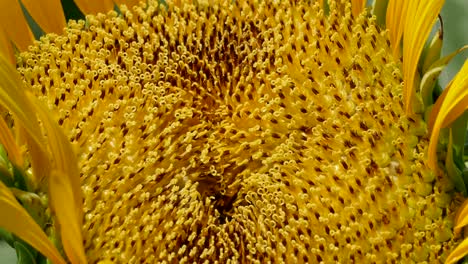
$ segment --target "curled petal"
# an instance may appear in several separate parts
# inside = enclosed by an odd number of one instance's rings
[[[462,258],[468,253],[468,238],[466,238],[452,251],[445,261],[446,264],[450,264],[455,263]]]
[[[57,264],[64,264],[66,263],[58,251],[52,244],[39,226],[19,203],[8,188],[0,181],[0,210],[2,213],[2,217],[0,217],[0,227],[1,227],[13,233],[25,241],[53,262]]]
[[[446,127],[448,126],[460,116],[468,109],[468,94],[465,93],[457,102],[453,103],[450,112],[444,120],[442,124],[442,127]],[[467,88],[468,90],[468,85]]]
[[[455,218],[455,233],[459,232],[461,228],[462,228],[468,224],[468,199],[466,200],[465,200],[458,210],[457,214]]]
[[[403,66],[404,88],[404,94],[405,110],[407,114],[411,114],[413,110],[412,107],[412,103],[415,92],[414,82],[415,82],[417,68],[420,56],[422,52],[425,43],[440,11],[444,3],[444,0],[434,0],[432,1],[409,1],[407,12],[408,12],[404,27],[403,50]]]
[[[431,133],[428,154],[428,164],[433,169],[437,169],[437,160],[436,153],[438,138],[441,129],[448,126],[451,122],[460,116],[468,107],[468,61],[466,61],[459,72],[437,100],[435,105],[432,110],[429,121],[429,126]]]
[[[65,26],[66,22],[62,6],[60,0],[36,1],[38,0],[21,0],[25,7],[29,13],[44,32],[48,33],[53,32],[58,34],[62,33]]]

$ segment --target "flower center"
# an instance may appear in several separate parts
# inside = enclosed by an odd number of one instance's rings
[[[451,232],[453,214],[447,176],[431,173],[424,159],[428,143],[425,123],[418,117],[405,116],[402,106],[402,83],[399,62],[392,57],[387,36],[367,16],[352,17],[350,7],[331,3],[328,16],[316,5],[290,2],[206,5],[202,3],[167,8],[149,0],[147,5],[96,16],[89,16],[87,22],[71,22],[64,36],[48,35],[27,52],[21,54],[19,71],[35,92],[57,115],[58,121],[79,151],[85,218],[83,229],[87,254],[91,262],[107,258],[122,263],[146,261],[179,260],[202,262],[206,260],[262,261],[282,259],[286,262],[346,262],[369,263],[388,258],[396,262],[439,260],[454,244]]]

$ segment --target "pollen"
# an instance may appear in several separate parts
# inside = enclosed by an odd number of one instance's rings
[[[445,174],[429,170],[425,156],[428,144],[426,123],[418,116],[406,116],[403,107],[401,62],[393,57],[387,33],[379,28],[372,17],[365,14],[353,17],[350,4],[330,1],[329,12],[325,13],[317,3],[282,1],[198,1],[194,4],[162,4],[151,0],[139,6],[87,17],[87,21],[70,22],[64,35],[48,34],[18,57],[18,70],[39,99],[48,106],[78,153],[84,199],[84,224],[82,229],[86,254],[92,264],[106,259],[120,263],[248,263],[385,263],[440,262],[458,242],[451,232],[456,204],[453,186]]]

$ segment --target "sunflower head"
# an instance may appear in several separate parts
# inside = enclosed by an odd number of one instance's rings
[[[23,46],[23,40],[6,30],[7,46],[23,51],[15,54],[16,73],[4,59],[0,65],[0,102],[14,119],[0,119],[3,168],[0,204],[15,215],[18,223],[0,221],[0,225],[24,240],[54,262],[64,263],[64,257],[73,263],[96,262],[132,263],[137,262],[337,262],[376,263],[384,259],[391,263],[455,261],[463,256],[465,246],[457,232],[465,223],[465,207],[460,201],[466,189],[461,175],[466,118],[462,116],[467,106],[468,63],[439,97],[434,90],[437,77],[444,67],[462,49],[440,59],[441,37],[438,33],[426,43],[444,1],[394,1],[376,1],[372,9],[366,7],[366,1],[235,2],[160,3],[156,0],[119,6],[115,11],[113,1],[92,4],[75,1],[84,14],[98,10],[104,13],[86,16],[86,20],[70,21],[62,32],[51,28],[33,11],[39,9],[29,4],[22,6],[47,33],[37,42]],[[16,184],[15,171],[22,173],[27,184],[21,190],[10,184]],[[34,210],[27,206],[41,200]]]

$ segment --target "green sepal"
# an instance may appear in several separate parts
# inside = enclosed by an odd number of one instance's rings
[[[420,94],[425,108],[426,108],[434,103],[433,96],[433,92],[435,87],[437,83],[437,80],[442,70],[443,70],[445,66],[439,66],[441,67],[432,68],[424,74],[424,75],[421,81],[420,88]]]
[[[373,4],[372,5],[371,13],[376,17],[376,20],[377,24],[383,28],[385,28],[386,22],[386,13],[389,0],[374,0]]]
[[[122,13],[118,5],[114,3],[114,7],[113,10],[118,14],[116,15],[121,16]]]
[[[14,186],[14,182],[11,170],[11,163],[9,162],[8,155],[3,145],[0,144],[0,181],[1,181],[8,187],[12,187]]]
[[[0,227],[0,239],[3,239],[10,247],[14,247],[14,243],[15,241],[14,237],[12,233]]]
[[[464,178],[462,177],[464,176],[462,172],[457,166],[454,160],[455,152],[453,145],[453,131],[454,130],[450,129],[449,136],[449,141],[447,147],[447,152],[445,162],[445,167],[449,176],[453,182],[455,186],[456,190],[463,194],[466,198],[467,194],[467,191],[465,183],[466,182]]]
[[[168,11],[169,7],[169,6],[166,0],[159,0],[158,2],[159,4],[157,8],[159,12],[160,11],[160,7],[162,6],[164,7],[164,11]],[[200,4],[198,2],[198,1],[195,0],[194,3],[196,5]],[[235,3],[235,1],[232,1],[232,3]]]
[[[459,263],[464,264],[468,264],[468,256],[464,257],[461,261],[460,259]]]
[[[434,106],[434,104],[431,104],[433,105],[429,105],[425,110],[424,115],[424,120],[426,123],[427,125],[430,118],[431,113]]]
[[[6,186],[11,188],[13,187],[21,190],[28,191],[27,184],[25,176],[22,171],[13,164],[12,164],[8,158],[8,155],[2,144],[0,144],[0,179]]]
[[[468,256],[467,256],[463,258],[460,263],[463,264],[468,264]]]
[[[9,171],[4,168],[4,167],[0,165],[0,181],[4,183],[7,187],[14,187],[14,181],[9,173]]]
[[[424,98],[422,98],[422,95],[417,93],[414,90],[413,92],[414,96],[413,97],[413,112],[419,114],[423,114],[425,110]],[[419,87],[421,83],[421,75],[418,73],[415,74],[414,83],[414,87]]]
[[[433,90],[432,97],[433,97],[433,101],[436,102],[436,101],[440,96],[443,92],[444,90],[439,81],[438,80]]]
[[[43,35],[44,37],[45,33],[44,31],[34,19],[26,8],[21,1],[18,1],[22,10],[23,15],[25,18],[28,24],[28,25],[32,32],[36,40],[39,40]]]
[[[452,137],[453,142],[452,146],[453,160],[454,165],[461,171],[462,177],[464,181],[464,185],[468,187],[468,173],[467,168],[465,164],[465,158],[466,136],[468,121],[468,112],[466,112],[463,114],[453,122],[450,129]]]
[[[48,219],[46,212],[47,206],[38,194],[21,190],[16,188],[10,188],[10,189],[18,201],[19,200],[22,206],[41,228],[42,230],[46,226]]]
[[[468,178],[468,168],[464,168],[466,169],[464,170],[462,176],[465,182],[465,186],[466,185]]]
[[[436,86],[437,80],[440,74],[445,68],[452,59],[463,50],[468,48],[468,45],[467,45],[457,50],[446,56],[439,59],[430,65],[426,72],[424,72],[420,83],[417,87],[419,86],[419,90],[425,107],[427,107],[433,103],[433,98],[432,98],[434,87]]]
[[[443,29],[439,28],[435,33],[430,42],[426,44],[423,50],[419,61],[418,68],[422,73],[426,73],[429,69],[431,65],[435,62],[440,59],[442,49],[443,39]]]
[[[453,138],[453,146],[455,153],[454,160],[458,167],[462,169],[465,169],[464,162],[465,147],[466,141],[466,136],[468,121],[468,112],[466,112],[463,114],[453,122],[451,126],[452,130]]]
[[[17,259],[17,264],[54,264],[50,262],[50,261],[31,246],[16,236],[2,228],[0,228],[0,238],[2,239],[11,247],[16,251]]]
[[[329,4],[327,0],[324,0],[323,11],[324,9],[324,14],[328,16],[330,13],[330,8]]]
[[[25,243],[21,241],[15,241],[14,243],[14,247],[16,251],[17,255],[17,264],[37,264],[36,260],[37,252],[31,247]]]
[[[37,264],[53,264],[50,260],[45,257],[41,255],[40,255],[36,258]]]
[[[73,0],[61,0],[62,7],[67,21],[72,20],[84,20],[85,18],[85,16],[74,2]]]
[[[13,172],[15,185],[16,188],[26,191],[28,191],[28,190],[25,177],[24,175],[16,166],[12,165]]]
[[[5,148],[1,143],[0,146],[0,157],[6,160],[8,160],[8,154]]]

